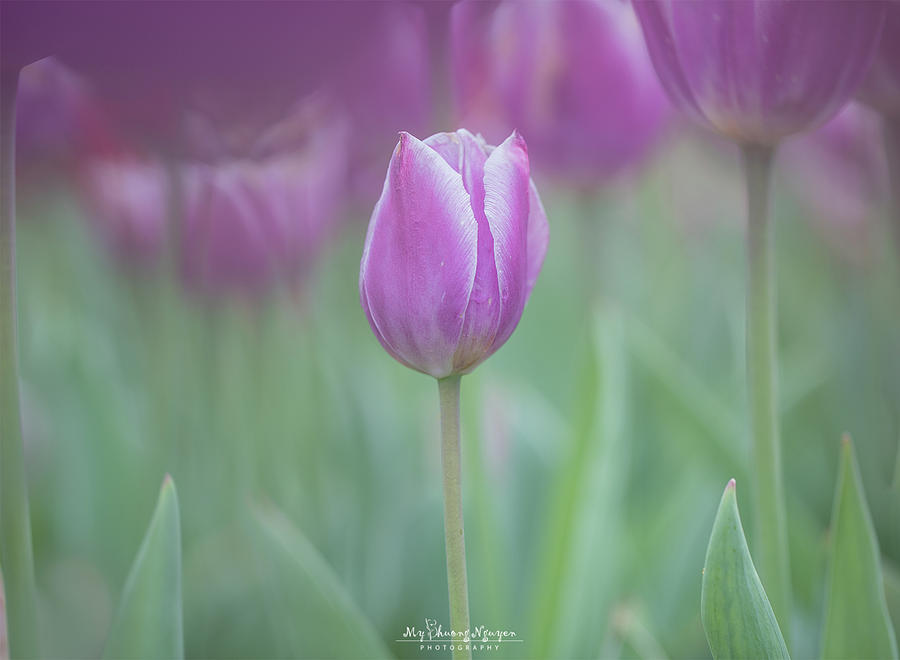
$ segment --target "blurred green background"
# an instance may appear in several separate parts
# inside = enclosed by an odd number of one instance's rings
[[[184,292],[172,267],[143,272],[116,265],[94,235],[70,192],[63,188],[21,200],[18,227],[19,319],[26,451],[37,575],[49,657],[98,656],[128,571],[146,528],[165,472],[178,484],[183,529],[185,646],[188,657],[344,657],[390,653],[399,657],[439,656],[398,641],[406,627],[448,619],[442,516],[437,389],[434,380],[396,364],[377,344],[358,302],[358,270],[369,206],[347,209],[345,226],[299,290],[276,292],[262,300],[204,300]],[[733,476],[751,548],[754,513],[745,403],[743,202],[737,153],[684,136],[672,142],[636,181],[593,193],[576,193],[537,178],[552,230],[547,260],[522,320],[508,344],[463,381],[463,471],[472,624],[515,631],[522,641],[481,657],[706,657],[709,653],[699,618],[701,568],[716,506],[727,480]],[[885,562],[888,598],[896,628],[900,621],[900,270],[882,208],[875,208],[851,245],[829,240],[780,173],[775,182],[782,430],[795,605],[794,657],[816,655],[821,634],[828,531],[842,432],[852,433]]]

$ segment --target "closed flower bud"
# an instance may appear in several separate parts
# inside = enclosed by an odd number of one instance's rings
[[[402,364],[437,378],[469,372],[505,343],[518,323],[544,259],[548,240],[548,226],[543,208],[530,176],[525,140],[516,132],[495,148],[463,129],[453,133],[439,133],[423,141],[403,132],[390,161],[385,184],[370,221],[361,263],[359,287],[361,303],[373,330],[383,347]]]
[[[186,165],[183,180],[183,216],[181,242],[182,275],[191,290],[214,296],[236,293],[253,296],[263,295],[279,285],[298,285],[331,234],[346,179],[347,151],[347,128],[345,119],[333,110],[326,97],[314,95],[297,102],[291,112],[274,125],[220,123],[205,115],[194,116],[190,125],[191,151],[206,157],[209,161]]]
[[[783,0],[698,0],[690,3],[673,0],[647,0],[634,3],[653,62],[666,91],[680,108],[718,132],[741,143],[774,144],[783,137],[816,126],[834,115],[857,90],[867,71],[884,19],[885,3],[844,0],[821,2],[791,2]]]

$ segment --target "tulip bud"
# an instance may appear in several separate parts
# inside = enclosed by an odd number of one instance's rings
[[[302,112],[298,117],[290,117],[281,125],[271,127],[249,151],[254,157],[230,157],[213,164],[195,164],[187,167],[184,179],[184,228],[182,238],[182,271],[188,286],[196,291],[214,295],[235,292],[258,295],[279,282],[293,284],[303,275],[323,245],[333,224],[345,176],[345,129],[340,122],[306,125],[307,139],[302,145],[298,133],[308,115]]]
[[[504,2],[495,7],[481,2],[463,2],[453,7],[451,31],[454,81],[461,119],[492,137],[495,132],[502,137],[514,126],[526,135],[535,160],[559,175],[593,185],[640,163],[658,141],[669,106],[654,72],[632,10],[628,3],[577,0],[553,3],[527,2]]]
[[[407,366],[438,378],[469,372],[507,341],[519,320],[544,259],[549,238],[546,216],[530,176],[526,141],[516,132],[495,148],[463,129],[453,133],[440,133],[421,141],[404,131],[392,155],[382,194],[372,213],[362,258],[359,283],[361,303],[373,331],[387,352]]]
[[[46,175],[66,173],[74,164],[78,150],[86,136],[86,127],[90,110],[89,96],[84,83],[79,77],[50,57],[24,67],[18,82],[16,125],[16,163],[18,176],[27,182],[46,184]]]
[[[664,87],[677,106],[721,134],[742,143],[773,144],[788,135],[808,129],[832,117],[856,91],[869,66],[884,19],[885,3],[837,0],[825,2],[790,2],[782,0],[703,0],[680,2],[673,0],[648,0],[634,3],[652,59]]]

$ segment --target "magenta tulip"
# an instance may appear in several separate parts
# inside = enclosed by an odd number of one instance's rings
[[[689,2],[670,0],[640,0],[634,3],[653,62],[663,85],[677,106],[714,130],[741,143],[774,144],[785,136],[817,126],[838,112],[860,85],[871,61],[884,19],[885,3],[838,0],[823,2],[789,2],[781,0],[700,0]]]
[[[393,154],[382,193],[370,221],[361,263],[359,286],[361,302],[373,331],[387,352],[407,366],[438,378],[469,372],[505,343],[515,329],[542,265],[548,242],[548,227],[544,210],[529,174],[529,163],[525,140],[516,132],[495,148],[463,129],[453,133],[440,133],[421,141],[404,131]]]
[[[20,74],[18,86],[16,124],[16,164],[21,183],[23,178],[32,183],[34,178],[42,179],[40,183],[46,185],[45,176],[62,173],[71,168],[79,150],[84,144],[91,106],[84,82],[75,74],[51,58],[47,58],[25,67]]]
[[[182,240],[182,269],[187,284],[195,291],[216,295],[234,292],[258,296],[277,284],[296,284],[317,256],[333,227],[346,174],[346,128],[340,120],[308,125],[308,106],[302,106],[299,114],[266,131],[242,157],[228,156],[210,164],[188,165],[184,180],[184,215]],[[207,146],[214,151],[225,148],[225,143],[210,139]],[[306,129],[306,141],[300,140],[299,129]]]
[[[642,162],[659,140],[669,105],[651,64],[632,9],[626,2],[578,0],[563,2],[504,2],[496,5],[480,2],[457,3],[452,12],[451,37],[454,84],[461,120],[483,132],[490,139],[501,138],[514,128],[525,134],[535,161],[548,171],[584,185],[595,185]]]

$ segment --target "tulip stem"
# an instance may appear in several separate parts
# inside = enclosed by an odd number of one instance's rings
[[[21,427],[16,329],[15,232],[15,102],[19,72],[3,71],[0,75],[0,312],[0,561],[4,579],[10,658],[28,658],[40,656],[37,623],[37,605],[24,460],[24,449]]]
[[[791,623],[790,611],[791,601],[785,504],[782,474],[776,389],[777,379],[776,300],[774,284],[774,243],[770,219],[770,187],[773,150],[769,147],[748,145],[742,151],[748,203],[747,246],[748,264],[746,314],[747,372],[755,481],[755,560],[763,583],[786,641]]]
[[[454,375],[438,380],[441,416],[442,456],[445,535],[451,630],[460,635],[469,630],[469,614],[464,529],[461,486],[460,415],[460,375]],[[468,643],[454,643],[452,653],[454,660],[471,659],[472,655]]]

